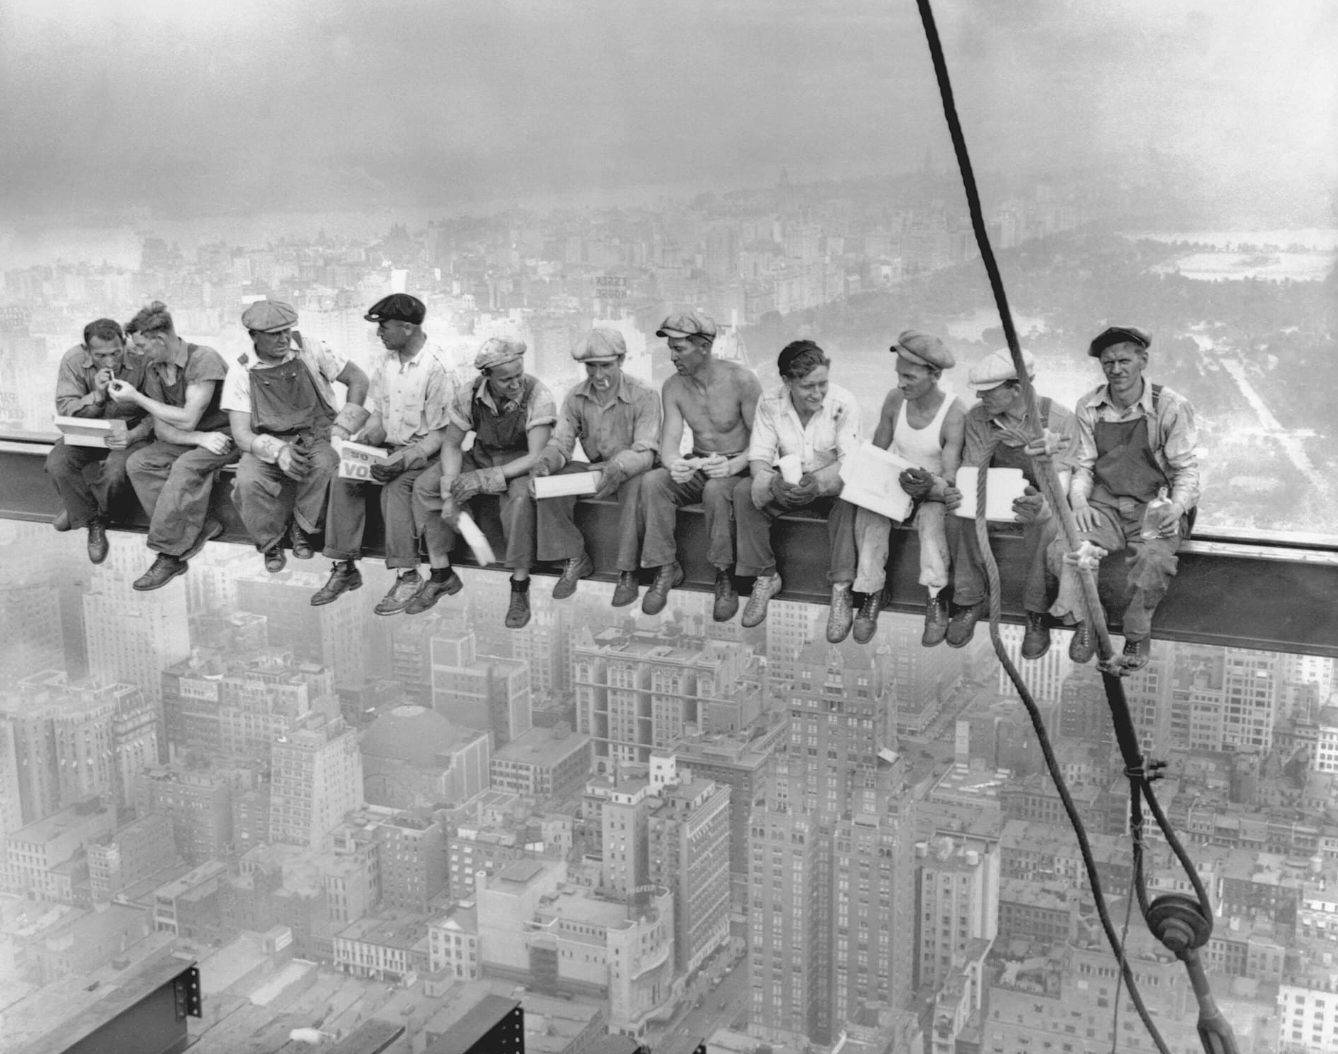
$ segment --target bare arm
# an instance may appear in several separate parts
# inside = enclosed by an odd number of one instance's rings
[[[741,380],[735,384],[739,394],[741,414],[750,436],[753,430],[757,406],[762,390],[760,382],[751,371],[741,370],[738,375]],[[740,474],[749,464],[749,450],[745,444],[745,449],[728,461],[728,475]]]
[[[903,398],[899,390],[893,389],[885,398],[881,411],[880,416],[872,441],[873,445],[884,450],[888,449],[892,441],[898,412]]]
[[[233,410],[229,412],[230,423],[233,439],[242,452],[253,452],[252,447],[257,435],[252,431],[251,422],[251,416],[250,412]]]
[[[674,383],[678,378],[670,378],[665,384],[662,397],[663,407],[663,422],[659,446],[659,455],[661,464],[667,467],[679,459],[683,435],[684,421],[678,401],[678,385]]]
[[[149,397],[125,382],[113,382],[112,393],[118,402],[133,402],[154,417],[156,423],[164,423],[184,432],[193,432],[208,406],[220,381],[215,380],[193,382],[187,386],[183,405],[178,408]],[[168,440],[176,443],[181,440]]]
[[[962,460],[965,426],[965,414],[959,401],[955,401],[945,418],[942,429],[943,477],[950,485],[955,483],[956,475]]]
[[[552,434],[553,426],[546,424],[529,429],[527,433],[527,453],[501,467],[503,474],[507,479],[528,474],[542,452]]]
[[[348,361],[335,380],[345,385],[347,389],[347,401],[359,406],[364,406],[370,384],[369,379],[365,372],[352,361]]]
[[[462,446],[467,433],[456,424],[452,423],[445,428],[440,460],[442,469],[443,493],[450,481],[460,475],[463,458]]]

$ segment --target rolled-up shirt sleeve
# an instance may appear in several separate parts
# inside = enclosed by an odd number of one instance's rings
[[[632,443],[630,449],[638,453],[649,453],[653,456],[658,449],[663,416],[660,398],[655,391],[648,389],[639,393],[633,404],[634,417]]]
[[[555,399],[550,390],[541,382],[537,382],[533,391],[526,423],[526,432],[540,427],[554,424],[557,420],[557,407]]]
[[[564,399],[562,409],[548,445],[556,448],[561,455],[564,465],[571,460],[576,441],[582,433],[582,428],[578,404],[579,396],[571,391]]]
[[[1172,486],[1170,498],[1186,510],[1195,507],[1200,497],[1200,476],[1197,460],[1198,433],[1193,408],[1187,401],[1177,398],[1164,398],[1160,407],[1160,430],[1163,437],[1162,454]]]
[[[853,400],[844,405],[835,423],[836,449],[838,460],[843,460],[859,448],[862,422],[859,404]]]
[[[773,412],[774,401],[764,396],[758,402],[753,424],[750,442],[748,460],[761,462],[768,466],[774,465],[778,460],[780,449],[780,439]]]
[[[1094,483],[1093,471],[1097,458],[1097,453],[1094,435],[1093,412],[1085,399],[1076,406],[1074,432],[1076,436],[1076,451],[1072,461],[1073,474],[1070,486],[1070,501],[1079,500],[1086,501],[1091,495]]]
[[[447,411],[447,420],[449,424],[453,424],[466,433],[473,431],[472,414],[472,402],[474,395],[474,382],[466,384],[461,384],[457,387],[454,397],[450,400]]]

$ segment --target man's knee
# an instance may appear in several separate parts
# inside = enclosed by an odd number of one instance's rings
[[[57,478],[66,478],[82,473],[84,462],[74,450],[62,441],[58,441],[52,448],[45,461],[45,472]]]
[[[703,492],[702,505],[718,509],[733,508],[735,488],[742,481],[736,477],[730,477],[725,479],[711,479],[706,482]]]
[[[668,470],[663,468],[656,468],[645,473],[641,487],[641,493],[643,498],[648,501],[671,501],[670,496],[674,485]]]

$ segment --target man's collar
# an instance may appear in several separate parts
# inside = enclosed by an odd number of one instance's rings
[[[179,342],[177,353],[168,360],[162,365],[172,365],[182,369],[185,366],[189,357],[188,352],[188,347],[185,341]]]
[[[1153,410],[1152,391],[1152,384],[1144,377],[1140,398],[1128,407],[1119,407],[1111,395],[1109,383],[1104,384],[1095,390],[1085,404],[1090,408],[1095,409],[1107,404],[1121,411],[1138,407],[1142,408],[1146,413],[1151,414]]]
[[[247,369],[252,370],[277,367],[291,361],[297,356],[297,349],[290,346],[287,350],[283,358],[277,362],[269,363],[263,361],[257,352],[248,356]]]
[[[508,406],[516,405],[519,400],[515,399],[505,398],[501,405],[494,397],[486,377],[481,379],[482,383],[478,387],[475,398],[485,404],[495,413],[500,413]]]
[[[425,341],[407,360],[400,358],[400,353],[394,350],[386,349],[388,361],[392,359],[399,363],[402,366],[412,366],[417,365],[424,359],[424,353],[428,347],[428,342]]]

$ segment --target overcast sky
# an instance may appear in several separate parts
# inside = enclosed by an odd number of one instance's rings
[[[913,0],[147,0],[0,0],[0,222],[66,221],[143,205],[175,215],[392,204],[468,207],[472,203],[698,182],[723,187],[773,182],[782,164],[798,179],[915,167],[929,148],[942,166],[950,152]],[[1338,3],[1321,0],[937,0],[937,12],[977,167],[1042,171],[1109,159],[1135,165],[1150,146],[1191,159],[1207,186],[1225,179],[1251,185],[1337,179]]]

